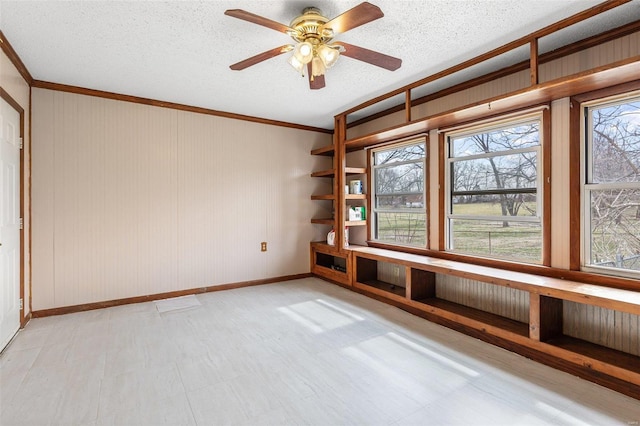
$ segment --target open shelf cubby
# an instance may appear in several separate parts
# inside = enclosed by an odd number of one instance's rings
[[[351,257],[349,253],[344,251],[340,251],[334,246],[330,246],[325,242],[311,242],[311,272],[333,281],[347,286],[351,286]]]
[[[354,285],[384,296],[395,296],[404,299],[406,295],[406,287],[397,283],[393,283],[385,280],[379,272],[378,261],[362,257],[356,256],[355,261],[356,263],[355,267],[356,277]]]

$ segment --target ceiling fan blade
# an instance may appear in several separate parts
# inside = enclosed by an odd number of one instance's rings
[[[364,2],[332,19],[323,25],[322,28],[325,29],[329,28],[333,30],[334,34],[342,33],[372,21],[383,17],[384,15],[380,8],[368,2]]]
[[[364,48],[343,42],[334,42],[333,44],[343,46],[345,51],[341,51],[341,56],[346,56],[358,60],[392,71],[394,71],[400,67],[402,63],[401,59],[397,58]]]
[[[285,45],[261,53],[234,64],[229,67],[233,70],[242,70],[256,64],[261,62],[292,50],[295,47],[292,45]]]
[[[285,25],[261,16],[239,9],[229,9],[224,12],[226,15],[240,19],[282,32],[286,34],[292,31],[295,32],[293,29]]]
[[[312,76],[312,67],[311,63],[307,63],[307,72],[309,77],[309,81],[310,89],[315,90],[317,90],[325,87],[325,77],[324,75],[316,76]]]

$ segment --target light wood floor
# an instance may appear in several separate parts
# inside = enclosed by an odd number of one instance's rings
[[[32,320],[0,357],[0,425],[79,424],[157,425],[223,424],[274,425],[288,424],[459,425],[602,424],[639,425],[640,401],[625,396],[436,325],[392,307],[311,277],[301,280],[193,296],[157,304],[153,302]]]

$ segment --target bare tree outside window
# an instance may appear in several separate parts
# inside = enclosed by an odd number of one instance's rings
[[[587,108],[587,139],[586,162],[587,168],[585,188],[585,210],[588,220],[585,239],[589,256],[586,260],[587,265],[605,267],[635,271],[640,271],[640,98],[610,104],[598,105]]]
[[[470,132],[448,135],[449,158],[448,163],[449,181],[448,216],[448,249],[475,255],[506,258],[531,262],[540,262],[542,257],[542,232],[539,202],[539,166],[541,158],[540,125],[542,119],[538,115],[496,127],[490,127]]]
[[[425,144],[421,142],[373,151],[373,173],[374,185],[373,204],[374,222],[373,233],[376,240],[397,244],[420,246],[426,246],[426,205],[424,197],[425,183],[424,169],[425,165]]]

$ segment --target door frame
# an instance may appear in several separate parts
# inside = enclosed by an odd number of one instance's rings
[[[25,202],[24,191],[24,153],[25,149],[24,134],[25,121],[24,110],[17,101],[15,101],[0,85],[0,97],[5,101],[15,110],[19,113],[19,132],[23,145],[20,151],[20,165],[19,169],[20,175],[19,193],[20,203],[20,216],[23,221],[23,225],[20,231],[19,243],[20,257],[20,279],[19,290],[20,298],[23,302],[20,311],[20,328],[22,328],[27,324],[27,319],[24,315],[26,302],[24,295],[24,275],[25,267],[24,238],[26,223],[24,222],[25,212],[24,206]]]

